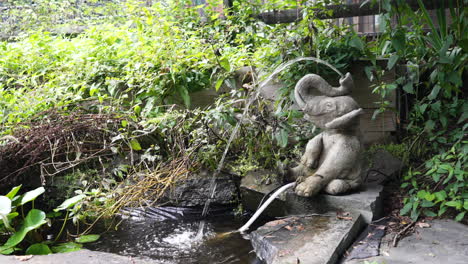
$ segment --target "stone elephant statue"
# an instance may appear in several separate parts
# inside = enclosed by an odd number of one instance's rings
[[[303,77],[295,86],[295,100],[305,114],[305,118],[321,128],[322,132],[310,140],[307,144],[303,155],[298,166],[290,169],[288,173],[291,179],[295,179],[298,183],[295,189],[295,193],[300,196],[308,197],[316,195],[322,190],[329,194],[335,195],[347,192],[359,186],[362,181],[361,171],[362,171],[361,153],[363,149],[359,127],[359,117],[363,111],[349,94],[354,85],[351,74],[347,73],[340,81],[340,87],[333,87],[319,75],[309,74]]]

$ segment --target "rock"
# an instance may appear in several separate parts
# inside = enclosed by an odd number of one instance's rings
[[[159,261],[130,257],[122,256],[114,254],[94,251],[86,250],[81,250],[73,252],[45,255],[36,255],[29,258],[26,256],[0,256],[0,263],[5,264],[54,264],[58,263],[63,264],[131,264],[135,263],[142,264],[153,264],[168,263]]]
[[[242,179],[241,182],[240,190],[243,208],[252,211],[256,211],[261,201],[265,195],[271,193],[283,185],[280,177],[272,171],[266,170],[256,170],[248,172]],[[262,214],[267,216],[274,217],[282,216],[286,215],[285,200],[285,194],[283,193],[268,206]]]
[[[429,222],[430,228],[423,228],[416,225],[416,232],[400,240],[397,247],[392,247],[392,242],[395,234],[387,234],[382,241],[380,249],[380,256],[363,259],[344,260],[342,263],[349,264],[360,264],[366,261],[370,262],[398,264],[438,264],[442,263],[451,264],[463,264],[467,263],[468,255],[468,227],[464,225],[451,220],[434,220]]]
[[[359,214],[352,213],[339,219],[333,211],[330,215],[310,215],[294,216],[270,222],[251,233],[251,242],[258,257],[264,260],[269,264],[296,263],[321,264],[336,263],[339,257],[352,242],[355,237],[364,224],[363,220]]]
[[[186,207],[203,206],[210,197],[212,191],[210,187],[212,178],[210,172],[206,171],[203,171],[197,175],[190,176],[189,178],[178,183],[174,188],[167,192],[163,200],[166,200],[169,205]],[[239,197],[238,190],[239,181],[238,177],[224,174],[226,175],[221,175],[216,178],[216,190],[214,198],[211,202],[212,205],[225,205],[237,203]]]
[[[387,151],[383,149],[379,149],[373,154],[372,161],[372,165],[368,172],[367,179],[369,182],[378,183],[382,183],[387,180],[387,177],[394,178],[400,173],[404,166],[404,163],[399,159],[395,157]]]

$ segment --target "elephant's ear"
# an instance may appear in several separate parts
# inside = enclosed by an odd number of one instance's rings
[[[328,129],[338,129],[347,127],[359,117],[363,112],[364,111],[361,108],[354,110],[329,122],[324,125]]]

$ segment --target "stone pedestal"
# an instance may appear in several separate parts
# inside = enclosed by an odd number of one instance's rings
[[[297,263],[318,264],[329,264],[336,263],[340,256],[353,241],[354,237],[358,234],[364,224],[363,220],[358,213],[348,214],[341,218],[332,211],[324,215],[310,215],[294,216],[270,222],[251,233],[251,238],[252,244],[258,257],[266,261],[266,263],[281,264]]]

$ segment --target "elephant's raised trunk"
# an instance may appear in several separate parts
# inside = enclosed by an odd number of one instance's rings
[[[349,94],[354,85],[354,82],[349,72],[344,77],[340,79],[340,87],[333,87],[325,80],[321,76],[314,74],[308,74],[299,80],[295,87],[295,98],[297,103],[301,109],[304,109],[307,103],[311,98],[320,94],[332,97],[345,95]]]

